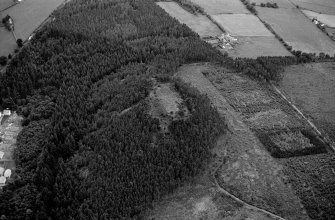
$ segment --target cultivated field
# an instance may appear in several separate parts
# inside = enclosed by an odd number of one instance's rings
[[[322,14],[318,13],[308,10],[303,10],[301,11],[311,19],[316,18],[323,23],[330,27],[335,27],[335,15]]]
[[[165,10],[171,16],[177,19],[180,23],[184,23],[194,31],[200,35],[200,37],[216,36],[217,35],[222,34],[222,31],[204,15],[194,15],[185,10],[175,2],[158,2],[157,4]]]
[[[294,4],[299,6],[300,8],[309,10],[317,12],[326,14],[330,14],[335,15],[335,1],[333,0],[291,0]]]
[[[313,24],[309,19],[304,16],[300,10],[296,9],[273,9],[260,7],[257,8],[259,17],[270,25],[278,35],[282,37],[287,44],[293,47],[293,50],[299,50],[303,52],[317,53],[323,52],[327,54],[333,55],[335,50],[335,43],[326,35]]]
[[[25,0],[3,12],[3,14],[9,14],[13,19],[15,23],[15,32],[18,38],[20,38],[24,40],[27,39],[34,30],[50,15],[52,11],[56,9],[64,0],[53,0],[49,1],[41,0]]]
[[[230,56],[235,57],[241,57],[256,58],[259,56],[291,56],[292,54],[273,36],[267,36],[265,37],[261,36],[258,36],[254,37],[237,37],[238,41],[238,45],[235,45],[233,50],[227,50],[221,49],[219,50],[226,51],[227,51]]]
[[[273,36],[273,35],[263,24],[256,16],[249,14],[221,14],[219,15],[214,15],[213,18],[219,25],[229,33],[235,36]]]
[[[191,1],[200,6],[209,14],[211,15],[227,13],[238,14],[251,14],[241,2],[240,0],[191,0]]]
[[[298,65],[286,67],[283,79],[280,85],[279,89],[309,116],[312,118],[314,123],[324,130],[335,140],[335,67],[335,63],[310,63],[312,64]]]
[[[0,28],[0,56],[8,56],[8,54],[12,54],[14,50],[17,46],[14,38],[11,32],[7,31],[5,28],[1,27]]]
[[[278,7],[283,8],[294,8],[295,6],[288,0],[252,0],[249,2],[253,3],[252,2],[256,3],[257,7],[258,6],[262,3],[277,3]]]

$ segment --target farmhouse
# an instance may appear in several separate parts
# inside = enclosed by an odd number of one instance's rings
[[[14,22],[12,18],[10,17],[12,16],[7,15],[6,17],[2,19],[2,22],[9,31],[13,31],[14,29]]]

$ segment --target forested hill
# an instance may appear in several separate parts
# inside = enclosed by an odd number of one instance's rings
[[[0,214],[10,219],[136,219],[154,200],[171,191],[197,173],[206,159],[210,156],[209,149],[216,137],[225,131],[224,124],[215,110],[210,107],[207,98],[203,97],[183,84],[170,78],[178,66],[184,63],[204,61],[218,61],[223,59],[222,55],[204,42],[186,26],[180,24],[150,0],[72,0],[54,14],[55,20],[42,29],[11,63],[6,72],[0,79],[0,103],[2,107],[16,108],[25,118],[23,122],[24,128],[18,137],[15,155],[17,167],[14,180],[0,194]],[[157,119],[150,116],[147,98],[153,87],[153,79],[160,81],[170,81],[181,95],[191,115],[186,119],[173,121],[170,126],[170,134],[161,135]],[[157,146],[152,146],[154,137]]]

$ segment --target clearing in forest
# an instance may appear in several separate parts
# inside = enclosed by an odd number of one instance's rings
[[[295,50],[310,53],[315,53],[319,54],[321,52],[331,55],[333,55],[335,50],[335,43],[326,35],[320,30],[307,18],[303,14],[299,9],[282,9],[280,8],[276,9],[260,7],[257,9],[259,17],[264,21],[270,25],[279,36],[283,38],[283,40]]]
[[[211,15],[227,13],[238,14],[250,14],[249,10],[247,10],[240,0],[189,0],[196,4],[202,7],[205,11],[207,13]]]
[[[335,27],[335,15],[331,15],[318,13],[308,10],[302,10],[303,13],[311,19],[315,18],[319,21],[320,21],[326,25],[330,27]]]
[[[150,112],[153,118],[158,118],[160,122],[160,127],[163,132],[168,132],[168,126],[172,120],[179,120],[184,118],[188,116],[189,112],[185,105],[183,105],[183,101],[179,94],[174,89],[172,83],[159,84],[155,81],[155,85],[149,96],[150,98],[150,103],[151,107]]]
[[[333,0],[291,0],[292,3],[299,6],[301,9],[305,9],[313,11],[320,13],[329,14],[335,15],[335,1]]]
[[[171,16],[177,19],[180,23],[184,23],[185,24],[192,29],[192,30],[200,35],[200,37],[216,36],[222,34],[222,31],[204,15],[194,15],[189,12],[185,10],[179,5],[175,2],[158,2],[157,4],[161,7]]]
[[[335,96],[334,98],[335,90],[335,62],[328,62],[326,63],[316,63],[296,65],[286,67],[283,76],[283,80],[279,83],[279,88],[290,100],[307,114],[317,126],[325,131],[335,140]]]
[[[255,15],[249,14],[221,14],[219,15],[214,15],[213,18],[221,27],[234,36],[273,36],[273,35]]]

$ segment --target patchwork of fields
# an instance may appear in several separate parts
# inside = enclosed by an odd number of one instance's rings
[[[314,53],[319,54],[321,51],[327,54],[334,55],[335,47],[335,42],[333,41],[313,24],[310,20],[305,17],[300,10],[296,9],[280,9],[282,8],[275,9],[259,7],[258,9],[258,15],[261,19],[269,24],[279,36],[281,36],[288,45],[292,46],[293,50],[299,50],[303,52]]]
[[[200,37],[216,36],[217,35],[222,34],[222,31],[204,15],[194,15],[180,7],[176,2],[158,2],[157,4],[173,17],[177,19],[180,23],[184,23],[185,24],[189,27],[195,32],[199,34]]]

